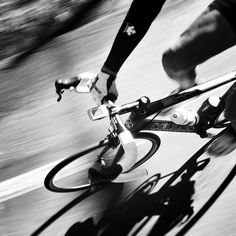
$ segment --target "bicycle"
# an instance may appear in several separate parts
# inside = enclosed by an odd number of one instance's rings
[[[45,179],[44,184],[47,189],[56,192],[70,192],[82,190],[90,188],[105,182],[124,182],[147,176],[147,170],[139,168],[145,162],[155,154],[161,143],[159,136],[149,131],[160,131],[179,132],[196,133],[202,138],[211,137],[210,141],[203,147],[208,146],[216,138],[230,126],[230,122],[220,116],[224,109],[224,104],[227,97],[236,86],[236,71],[229,73],[183,91],[152,102],[146,97],[142,97],[136,101],[119,106],[110,101],[106,104],[89,110],[88,112],[90,119],[95,120],[102,119],[108,116],[110,123],[109,134],[97,144],[95,144],[78,153],[68,157],[56,165],[48,174]],[[161,120],[155,119],[161,111],[198,96],[232,82],[234,82],[223,94],[217,107],[201,114],[199,122],[194,125],[183,125],[177,124],[169,120]],[[106,181],[91,182],[88,176],[88,170],[95,162],[103,163],[109,167],[118,162],[122,164],[123,170],[121,174],[117,177]],[[75,160],[79,161],[78,167],[85,167],[77,173],[80,183],[75,186],[69,187],[58,185],[56,177],[64,168]],[[70,82],[61,80],[55,82],[56,91],[59,96],[57,101],[60,101],[64,90],[81,86],[78,92],[89,92],[90,88],[84,91],[84,84],[88,87],[88,81],[82,81],[75,76]],[[141,159],[137,157],[139,153],[137,149],[137,142],[144,139],[148,144]],[[207,131],[212,128],[225,128],[216,136],[212,137]],[[123,123],[120,116],[130,112],[129,118]],[[201,156],[204,150],[200,152]],[[155,117],[148,118],[153,115]]]

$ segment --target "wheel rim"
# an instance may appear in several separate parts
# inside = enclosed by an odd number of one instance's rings
[[[94,164],[97,158],[97,154],[108,144],[94,146],[74,155],[71,156],[65,159],[57,165],[49,172],[44,181],[45,187],[51,191],[56,192],[72,192],[86,189],[92,187],[87,176],[87,172],[90,167]],[[140,140],[142,139],[150,141],[150,147],[148,151],[129,171],[134,169],[141,165],[149,159],[156,152],[160,145],[160,138],[152,133],[142,133],[134,134],[134,138]],[[113,157],[113,155],[118,150],[116,149],[111,156]],[[72,178],[72,175],[75,175],[76,180]],[[77,183],[75,182],[78,181],[78,183],[72,186],[71,184]],[[119,156],[124,153],[120,152]],[[109,158],[105,159],[109,161]],[[84,182],[80,181],[84,179]],[[83,169],[80,167],[83,166]],[[117,149],[119,150],[122,148]]]
[[[56,192],[72,192],[86,189],[91,187],[87,175],[88,168],[93,165],[97,158],[95,152],[99,152],[105,145],[100,146],[98,145],[77,154],[71,156],[65,159],[53,168],[48,174],[45,179],[44,183],[45,187],[51,191]],[[77,185],[76,183],[77,180]]]

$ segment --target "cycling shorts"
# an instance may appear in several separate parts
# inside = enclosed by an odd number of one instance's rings
[[[225,116],[228,120],[233,121],[235,121],[236,123],[236,88],[234,88],[231,92],[231,93],[227,99],[226,102]]]
[[[210,8],[218,10],[227,20],[230,24],[236,33],[236,0],[216,0],[209,5]]]

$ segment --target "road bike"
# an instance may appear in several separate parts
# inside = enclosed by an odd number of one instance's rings
[[[99,120],[108,117],[110,122],[109,133],[105,138],[97,143],[86,148],[82,151],[72,155],[66,158],[55,166],[47,175],[44,182],[46,188],[55,192],[70,192],[82,190],[90,188],[102,183],[107,182],[117,183],[130,181],[147,176],[149,172],[141,166],[155,154],[161,144],[161,140],[155,131],[195,133],[202,138],[210,137],[210,141],[204,146],[204,148],[210,145],[212,141],[224,132],[230,127],[230,122],[222,116],[224,109],[226,100],[229,95],[236,86],[236,71],[234,71],[183,91],[179,93],[170,95],[161,99],[151,102],[149,98],[144,96],[135,101],[119,106],[110,101],[105,104],[88,111],[89,117],[93,120]],[[190,125],[176,124],[172,120],[162,119],[157,119],[159,114],[167,109],[170,109],[191,99],[195,99],[201,95],[211,91],[216,91],[219,87],[224,87],[224,92],[220,97],[219,103],[215,106],[209,105],[208,99],[204,101],[198,111],[199,116],[198,121]],[[93,182],[88,176],[88,170],[96,163],[101,164],[108,169],[118,162],[122,166],[123,172],[114,178],[108,178],[102,181]],[[74,77],[68,83],[68,80],[57,80],[55,83],[56,91],[59,96],[58,101],[62,99],[62,94],[66,89],[77,88],[79,92],[89,92],[93,82],[83,81],[78,77]],[[76,161],[76,179],[70,187],[70,169],[63,173],[64,169]],[[224,129],[218,134],[213,136],[208,131],[211,129]],[[129,117],[123,122],[120,115],[129,113]],[[203,155],[201,150],[200,155]]]

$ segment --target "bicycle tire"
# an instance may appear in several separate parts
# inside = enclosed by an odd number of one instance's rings
[[[58,163],[55,167],[51,169],[45,178],[44,182],[44,186],[49,190],[55,192],[73,192],[87,189],[91,187],[91,185],[87,177],[87,172],[88,168],[87,166],[84,170],[84,174],[86,174],[86,182],[82,184],[78,184],[77,186],[69,187],[60,186],[56,183],[55,178],[59,173],[64,168],[71,163],[76,160],[79,161],[80,158],[85,157],[88,159],[88,163],[92,166],[96,160],[97,160],[96,155],[92,155],[94,160],[89,159],[87,157],[88,154],[94,154],[94,152],[99,150],[99,149],[103,148],[108,144],[98,144],[88,148],[83,151],[68,157],[62,161]],[[150,150],[138,161],[135,164],[129,171],[129,172],[141,165],[154,155],[155,153],[158,149],[160,145],[160,138],[156,135],[152,133],[141,132],[141,133],[134,134],[134,139],[142,139],[147,140],[151,142]],[[122,149],[118,148],[117,152]],[[79,176],[79,172],[78,170],[78,174]]]
[[[159,137],[159,136],[156,135],[152,133],[144,132],[139,132],[141,133],[136,133],[134,136],[135,139],[142,138],[142,137],[152,142],[153,145],[149,152],[142,158],[134,164],[134,166],[127,172],[129,172],[140,166],[153,156],[158,149],[160,145],[161,141]]]

